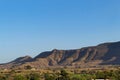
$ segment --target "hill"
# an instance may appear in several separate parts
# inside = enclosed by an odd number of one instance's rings
[[[28,56],[18,58],[15,60],[11,62],[5,64],[1,64],[0,67],[5,67],[9,68],[15,66],[23,66],[28,65],[32,66],[36,68],[47,67],[56,67],[65,66],[82,67],[89,66],[106,65],[120,65],[120,42],[112,42],[114,43],[110,42],[112,43],[106,43],[100,44],[96,46],[86,47],[80,49],[66,50],[59,50],[55,49],[51,51],[49,51],[43,52],[38,55],[34,58],[32,58]]]

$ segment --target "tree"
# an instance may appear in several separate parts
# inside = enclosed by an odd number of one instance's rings
[[[70,80],[69,74],[64,70],[62,68],[60,75],[56,80]]]
[[[30,80],[40,80],[40,75],[37,73],[30,73],[32,74],[27,75],[27,79]]]

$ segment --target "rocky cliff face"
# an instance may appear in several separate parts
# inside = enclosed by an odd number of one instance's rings
[[[19,58],[16,60],[9,63],[7,63],[7,65],[12,63],[12,65],[17,65],[15,64],[24,65],[28,65],[28,64],[35,67],[41,67],[58,66],[76,66],[74,67],[81,66],[87,66],[104,65],[120,65],[120,42],[116,42],[112,43],[104,43],[97,46],[81,48],[82,49],[66,50],[59,50],[55,49],[51,51],[40,53],[39,55],[32,59],[33,58],[28,57],[23,59],[24,58]]]

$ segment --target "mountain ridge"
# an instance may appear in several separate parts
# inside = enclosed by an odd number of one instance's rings
[[[59,66],[72,66],[76,67],[87,66],[106,65],[120,65],[120,41],[118,42],[113,42],[103,43],[96,46],[82,47],[84,48],[79,49],[63,50],[53,49],[55,50],[43,52],[37,55],[36,57],[32,58],[29,56],[22,57],[18,58],[17,59],[5,64],[1,64],[0,67],[5,67],[6,65],[8,69],[9,68],[13,66],[24,66],[28,65],[32,66],[36,68],[46,67]]]

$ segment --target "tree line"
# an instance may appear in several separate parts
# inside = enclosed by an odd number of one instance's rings
[[[21,73],[17,73],[14,71],[9,72],[11,73],[7,73],[3,74],[5,73],[0,73],[0,80],[85,80],[100,79],[107,79],[116,80],[120,80],[120,70],[114,70],[106,71],[108,70],[104,71],[84,71],[86,70],[82,71],[80,72],[82,73],[76,74],[70,73],[63,69],[61,69],[59,73],[45,73],[41,74],[38,72]]]

